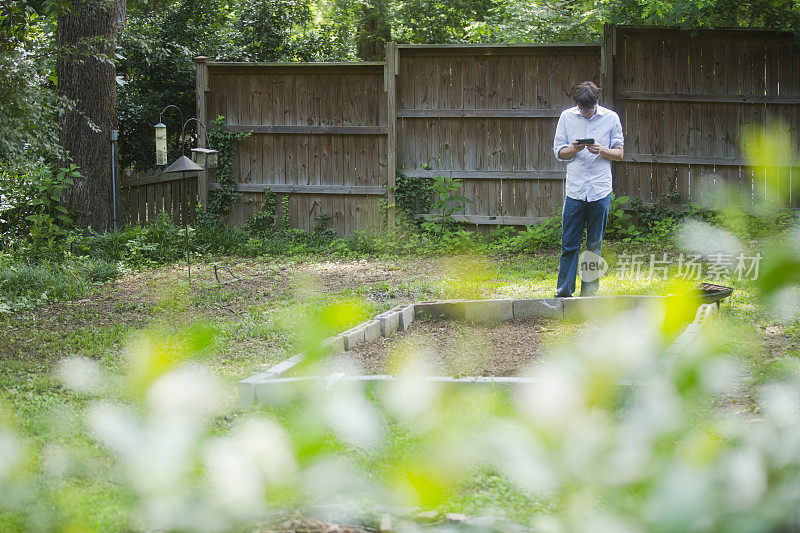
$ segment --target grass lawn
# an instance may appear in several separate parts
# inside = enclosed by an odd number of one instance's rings
[[[117,280],[95,286],[78,298],[53,303],[12,315],[0,315],[0,409],[4,406],[22,433],[33,439],[34,444],[52,455],[67,446],[82,450],[84,462],[94,465],[94,474],[76,481],[74,486],[59,487],[59,512],[99,532],[130,529],[124,510],[129,496],[114,484],[109,459],[87,435],[79,419],[88,399],[62,387],[53,373],[57,360],[77,354],[96,360],[112,375],[120,375],[126,366],[125,346],[145,330],[171,334],[193,324],[202,324],[214,334],[205,362],[230,383],[230,396],[235,398],[235,382],[253,373],[257,365],[277,363],[301,350],[304,333],[302,325],[319,303],[348,297],[362,301],[364,316],[373,315],[403,303],[427,299],[505,297],[551,297],[554,292],[559,254],[553,250],[535,255],[373,258],[343,259],[319,257],[263,258],[258,259],[218,258],[220,283],[216,282],[212,262],[193,265],[191,286],[187,284],[185,264],[128,272]],[[737,289],[722,305],[722,343],[748,367],[751,383],[759,383],[779,372],[783,362],[796,360],[800,343],[800,324],[778,322],[760,307],[751,283],[723,280]],[[523,523],[547,503],[519,491],[491,472],[480,471],[439,511],[478,514],[491,510]],[[624,279],[611,272],[601,283],[601,294],[661,294],[669,290],[670,280]],[[14,517],[0,517],[0,530],[16,530]],[[609,242],[607,250],[617,254],[624,252],[623,245]],[[575,330],[566,327],[559,335],[568,336]]]

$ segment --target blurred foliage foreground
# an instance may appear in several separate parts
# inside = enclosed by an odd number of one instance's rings
[[[753,400],[741,400],[747,372],[726,349],[723,323],[706,325],[696,341],[667,366],[662,352],[672,337],[668,308],[658,306],[644,312],[603,317],[602,327],[583,343],[566,347],[529,369],[536,384],[518,387],[509,394],[487,387],[451,387],[427,381],[423,354],[412,352],[396,355],[405,363],[395,379],[370,387],[360,381],[305,381],[283,388],[269,408],[236,412],[229,386],[204,367],[203,360],[213,345],[213,331],[200,324],[148,329],[133,338],[126,348],[127,363],[120,373],[108,373],[90,359],[64,358],[56,370],[65,388],[85,402],[79,412],[62,412],[53,424],[82,430],[100,453],[87,454],[57,440],[43,444],[28,439],[0,409],[0,525],[9,530],[102,530],[65,512],[90,489],[92,471],[109,471],[118,495],[119,530],[222,531],[248,528],[288,508],[313,513],[321,505],[344,521],[359,520],[375,525],[381,514],[443,508],[478,471],[506,480],[517,494],[525,494],[524,511],[509,518],[540,531],[783,531],[800,527],[800,378],[796,361],[768,382],[757,384]],[[800,229],[795,228],[766,260],[756,283],[764,306],[788,318],[797,316],[800,263]],[[325,358],[320,341],[362,315],[364,306],[353,300],[329,303],[290,327],[304,333],[310,376]],[[710,253],[738,244],[732,234],[709,240],[710,229],[697,222],[684,240]],[[476,530],[507,530],[508,524],[487,521],[474,524]]]
[[[487,387],[454,387],[425,381],[424,357],[417,353],[397,354],[405,363],[395,380],[369,388],[361,381],[304,382],[281,389],[270,409],[235,413],[225,384],[201,366],[213,339],[209,330],[198,324],[175,332],[144,331],[128,345],[126,372],[106,375],[94,361],[82,358],[63,359],[57,371],[65,387],[87,399],[82,415],[63,413],[59,424],[79,424],[111,460],[111,472],[122,491],[122,514],[135,530],[222,531],[255,523],[277,510],[322,505],[335,509],[341,520],[363,519],[369,512],[440,508],[475,471],[487,471],[508,480],[516,489],[530,495],[530,515],[519,518],[544,531],[755,531],[799,524],[800,497],[800,375],[792,371],[783,380],[762,385],[754,405],[742,405],[736,398],[745,372],[723,350],[722,334],[711,325],[667,368],[664,364],[666,309],[658,307],[636,315],[622,314],[605,318],[601,331],[583,344],[567,348],[530,369],[536,384],[514,388],[512,395]],[[57,441],[36,449],[4,418],[0,424],[0,501],[7,525],[23,530],[94,530],[93,524],[73,524],[58,512],[55,502],[74,497],[63,492],[99,465]],[[356,302],[331,303],[298,327],[306,330],[306,353],[324,360],[319,340],[362,311]],[[312,360],[306,372],[316,373]]]
[[[86,401],[80,413],[61,413],[55,424],[79,427],[101,451],[97,458],[57,441],[41,445],[24,438],[7,417],[0,420],[0,523],[17,530],[97,530],[97,524],[77,522],[63,510],[87,488],[79,482],[107,467],[119,492],[119,529],[182,531],[225,531],[251,526],[281,510],[300,509],[312,514],[321,505],[348,524],[407,509],[441,509],[476,472],[489,472],[527,496],[526,511],[512,517],[542,531],[769,531],[800,524],[800,376],[792,367],[777,380],[759,386],[753,403],[738,400],[746,372],[725,350],[725,332],[713,323],[668,367],[662,353],[671,338],[667,307],[656,307],[640,313],[604,317],[600,331],[582,344],[567,347],[530,369],[536,384],[515,388],[511,394],[488,387],[452,387],[427,381],[424,355],[415,351],[396,355],[404,364],[394,380],[370,387],[359,381],[315,381],[282,388],[268,409],[237,412],[233,406],[229,386],[203,367],[203,360],[213,345],[213,331],[200,323],[171,329],[156,327],[137,334],[126,347],[127,361],[123,373],[107,373],[91,359],[64,358],[56,371],[65,387]],[[365,313],[358,301],[331,302],[292,326],[304,334],[310,376],[325,358],[321,340]],[[800,265],[800,233],[786,243],[786,255],[765,268],[764,291],[785,290],[798,280],[784,276],[788,260]],[[476,530],[505,530],[501,523],[475,525]]]

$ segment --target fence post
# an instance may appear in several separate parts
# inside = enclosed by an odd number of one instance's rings
[[[204,56],[198,56],[194,58],[196,70],[196,116],[207,128],[211,126],[208,122],[206,115],[206,93],[208,82],[208,72],[206,62],[208,58]],[[197,189],[198,193],[198,201],[201,205],[204,213],[207,209],[208,187],[208,176],[207,171],[203,170],[198,173]],[[198,123],[197,127],[198,135],[197,146],[200,148],[207,148],[206,143],[206,137],[207,131],[204,131]]]
[[[397,50],[395,42],[389,42],[386,46],[385,81],[385,88],[387,95],[387,226],[390,231],[394,229],[396,223],[395,216],[396,212],[395,199],[396,153],[396,100]]]
[[[613,62],[616,43],[614,42],[616,31],[615,25],[606,23],[603,27],[603,41],[601,49],[602,102],[605,107],[612,109],[614,104],[613,83]]]

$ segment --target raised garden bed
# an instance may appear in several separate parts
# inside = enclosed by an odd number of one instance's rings
[[[358,344],[334,359],[345,359],[356,364],[362,374],[398,374],[408,364],[414,363],[424,367],[429,375],[461,377],[468,376],[518,376],[542,357],[545,348],[593,326],[587,322],[569,323],[554,319],[540,318],[528,318],[493,324],[478,324],[449,320],[416,320],[406,332],[399,331],[388,337],[380,337],[374,340]]]
[[[306,357],[301,353],[239,382],[239,404],[243,407],[256,403],[271,403],[283,388],[298,382],[323,379],[330,385],[339,381],[363,381],[368,386],[396,378],[385,354],[381,352],[384,347],[389,350],[394,334],[409,330],[415,322],[430,320],[431,333],[436,337],[437,328],[445,328],[437,334],[441,338],[442,352],[438,357],[436,347],[432,350],[433,371],[424,372],[425,379],[460,386],[467,384],[517,385],[533,382],[531,377],[513,375],[536,358],[537,335],[536,321],[551,320],[566,324],[572,321],[601,319],[619,311],[628,311],[663,302],[667,296],[605,296],[601,297],[554,299],[448,300],[423,302],[399,306],[368,321],[324,341],[323,346],[331,352],[330,367],[315,375],[295,375],[292,370]],[[508,332],[523,328],[520,336],[529,338],[510,353],[502,353],[504,349],[486,351],[476,360],[458,355],[449,357],[447,347],[454,336],[447,328],[479,328],[482,323],[486,329],[474,331],[484,343],[492,337],[493,328],[503,324],[499,330]],[[719,305],[704,303],[698,295],[696,317],[664,352],[664,369],[668,372],[672,363],[695,338],[702,325]],[[365,368],[366,374],[345,365],[336,365],[337,357],[340,362],[345,358],[336,354],[351,351]],[[433,325],[442,319],[451,320],[453,325]],[[416,331],[424,330],[424,323]]]

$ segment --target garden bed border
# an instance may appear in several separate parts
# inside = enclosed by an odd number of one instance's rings
[[[656,295],[620,295],[614,296],[524,299],[446,300],[423,301],[413,304],[402,304],[352,328],[323,341],[323,347],[333,353],[347,351],[361,343],[392,336],[396,331],[407,331],[415,319],[437,318],[459,320],[481,324],[501,323],[509,320],[537,318],[587,318],[600,312],[617,311],[633,309],[669,297]],[[323,381],[329,386],[338,381],[366,382],[370,385],[395,379],[392,375],[350,375],[336,373],[325,376],[287,376],[289,372],[306,358],[302,351],[276,365],[260,367],[261,372],[239,381],[238,386],[240,409],[258,403],[269,403],[269,397],[275,397],[276,389],[306,381]],[[718,312],[720,298],[698,297],[698,308],[694,319],[669,346],[664,353],[664,367],[667,371],[684,350],[695,340],[703,325]],[[432,382],[456,384],[513,385],[535,383],[535,378],[508,376],[482,376],[458,378],[443,376],[429,376],[422,379]],[[630,386],[630,381],[619,385]]]

